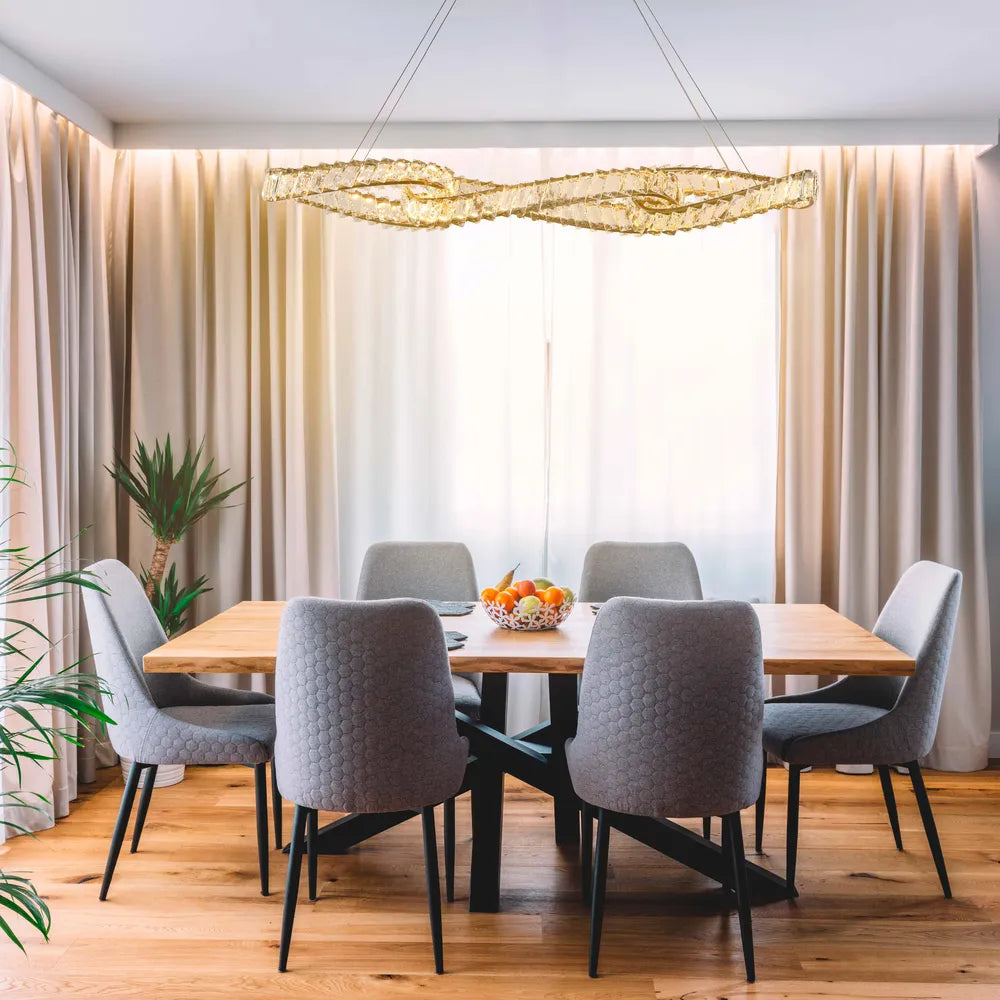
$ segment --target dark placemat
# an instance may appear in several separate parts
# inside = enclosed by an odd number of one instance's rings
[[[457,601],[450,601],[428,600],[427,602],[434,608],[438,615],[443,617],[458,616],[463,616],[472,613],[475,607],[475,602]]]
[[[460,632],[452,631],[446,631],[445,634],[447,648],[449,651],[459,649],[463,647],[464,643],[468,636]]]
[[[591,605],[592,612],[596,615],[599,611],[602,606],[603,605],[599,603],[595,603]]]

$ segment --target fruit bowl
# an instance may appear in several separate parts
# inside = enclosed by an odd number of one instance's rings
[[[575,603],[575,596],[569,588],[555,586],[548,580],[541,578],[512,582],[515,567],[495,588],[486,588],[481,595],[481,602],[487,614],[495,624],[506,629],[520,631],[537,631],[557,628],[570,615]]]
[[[556,628],[567,619],[574,606],[574,602],[565,602],[557,606],[543,604],[532,612],[520,612],[516,606],[510,611],[492,602],[482,601],[483,606],[487,614],[495,624],[506,629],[522,631],[538,631]]]

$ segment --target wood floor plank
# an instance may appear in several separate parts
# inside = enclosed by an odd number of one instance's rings
[[[29,938],[27,955],[0,943],[0,995],[22,1000],[56,997],[226,1000],[246,996],[408,998],[676,1000],[997,1000],[1000,989],[1000,771],[926,775],[956,896],[943,900],[907,779],[895,779],[905,851],[894,850],[877,778],[817,770],[803,777],[798,900],[759,907],[754,911],[758,982],[750,987],[743,980],[738,923],[717,885],[616,833],[612,839],[601,979],[586,977],[588,916],[579,899],[576,851],[553,844],[550,800],[512,780],[507,788],[501,914],[470,914],[466,909],[471,846],[468,796],[458,802],[458,900],[444,909],[446,976],[433,977],[418,823],[402,824],[346,855],[320,858],[320,899],[300,899],[288,975],[275,972],[285,856],[271,852],[273,895],[260,897],[257,882],[251,771],[239,768],[189,769],[185,782],[155,793],[139,854],[123,854],[107,903],[97,901],[98,888],[122,783],[111,771],[77,801],[70,816],[35,840],[20,837],[0,847],[0,867],[30,872],[54,912],[52,941]],[[763,855],[752,859],[780,872],[784,865],[785,782],[779,769],[772,769]],[[753,816],[743,816],[748,837]]]

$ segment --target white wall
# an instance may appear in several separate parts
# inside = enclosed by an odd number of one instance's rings
[[[992,637],[993,697],[991,757],[1000,757],[1000,146],[995,146],[979,158],[978,183],[978,204],[980,247],[980,293],[981,363],[983,398],[984,500],[987,558],[990,593],[990,620]]]

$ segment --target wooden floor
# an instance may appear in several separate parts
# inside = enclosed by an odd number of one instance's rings
[[[465,893],[470,848],[468,799],[459,801],[459,900],[444,909],[446,976],[434,977],[425,903],[419,823],[404,824],[346,856],[320,858],[321,899],[300,902],[287,975],[275,972],[285,857],[272,852],[274,894],[264,899],[258,892],[250,771],[238,768],[191,769],[184,783],[155,792],[140,853],[123,856],[107,903],[98,902],[98,885],[122,783],[105,771],[104,785],[88,792],[54,830],[0,846],[0,868],[30,872],[54,912],[52,941],[30,940],[27,958],[5,943],[0,946],[0,994],[5,998],[85,997],[196,1000],[250,996],[545,1000],[570,997],[716,1000],[746,997],[995,1000],[1000,996],[1000,771],[926,775],[956,896],[948,902],[941,895],[906,778],[896,777],[905,852],[895,852],[876,778],[819,771],[803,775],[798,900],[755,909],[758,983],[744,983],[738,924],[713,883],[616,834],[613,838],[601,979],[586,978],[588,915],[578,900],[576,854],[553,845],[550,802],[514,781],[507,786],[502,913],[468,914]],[[771,769],[764,865],[783,868],[784,773]]]

